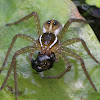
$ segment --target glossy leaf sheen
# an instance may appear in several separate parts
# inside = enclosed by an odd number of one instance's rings
[[[80,43],[76,43],[73,45],[67,46],[72,49],[77,53],[81,55],[85,62],[86,66],[87,69],[90,74],[91,77],[99,92],[97,93],[94,91],[86,77],[80,65],[79,61],[70,57],[69,58],[72,64],[72,66],[71,70],[67,73],[60,79],[42,79],[40,75],[35,73],[35,72],[31,67],[28,58],[29,53],[23,54],[25,55],[20,55],[17,59],[18,84],[19,95],[18,96],[18,100],[80,100],[82,97],[82,100],[99,100],[100,98],[100,65],[97,64],[89,57]],[[43,23],[43,22],[50,19],[55,19],[59,21],[64,25],[68,19],[72,18],[76,18],[76,17],[73,13],[76,9],[74,4],[69,0],[8,0],[0,0],[0,67],[1,67],[5,56],[12,39],[16,34],[21,33],[30,35],[35,38],[37,38],[37,33],[35,28],[34,19],[35,18],[32,18],[17,25],[11,26],[6,27],[5,24],[8,23],[16,21],[22,17],[34,11],[38,13],[40,17],[41,27]],[[69,30],[64,38],[64,40],[73,38],[78,37],[80,37],[84,39],[92,53],[100,62],[100,44],[97,39],[89,25],[80,23],[74,23],[70,26]],[[30,44],[30,43],[22,39],[18,39],[16,42],[14,47],[9,57],[6,65],[3,72],[0,75],[0,87],[3,82],[11,62],[12,57],[15,51]],[[46,76],[51,75],[57,75],[64,70],[66,66],[65,65],[62,59],[60,59],[59,62],[54,64],[53,68],[44,72],[45,77]],[[0,100],[14,100],[15,96],[9,91],[7,86],[0,92]],[[7,83],[7,85],[12,88],[9,89],[14,89],[14,85],[13,70]]]

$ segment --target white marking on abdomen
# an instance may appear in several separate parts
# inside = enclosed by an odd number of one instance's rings
[[[56,43],[58,39],[56,35],[56,37],[54,41],[49,47],[50,49],[54,44],[55,46],[55,42]],[[41,39],[42,35],[39,37],[39,41],[42,48],[43,45]]]
[[[43,46],[42,43],[41,39],[42,35],[39,37],[39,41],[41,45],[41,48]]]
[[[57,40],[57,35],[54,41],[49,47],[50,48],[56,43],[58,39]]]

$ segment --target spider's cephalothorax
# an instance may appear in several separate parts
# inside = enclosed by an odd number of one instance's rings
[[[41,52],[42,54],[47,53],[45,54],[50,55],[54,46],[57,44],[58,44],[58,40],[57,36],[54,35],[56,34],[51,33],[47,32],[49,33],[45,33],[39,37],[39,41],[41,48]]]
[[[60,24],[61,23],[55,20],[49,20],[47,21],[43,24],[43,33],[39,38],[39,42],[41,46],[41,52],[42,54],[47,53],[45,54],[50,55],[52,50],[53,49],[55,48],[53,48],[57,43],[58,45],[59,40],[58,42],[58,37],[57,36],[60,32],[62,29],[62,25]]]
[[[36,60],[34,60],[32,59],[31,63],[33,70],[34,68],[37,72],[41,72],[46,70],[52,68],[53,64],[55,61],[55,55],[56,54],[52,53],[48,56],[47,54],[42,54],[39,52],[37,57]]]
[[[17,24],[33,16],[35,20],[38,37],[38,40],[36,40],[33,38],[25,34],[19,34],[15,35],[8,50],[4,61],[2,66],[0,70],[1,73],[7,61],[7,59],[14,45],[17,38],[19,37],[29,41],[33,43],[33,45],[30,45],[23,48],[19,50],[17,50],[13,56],[11,64],[9,70],[5,79],[0,89],[1,90],[3,89],[9,77],[12,70],[12,68],[14,68],[14,72],[15,86],[15,99],[17,100],[17,79],[16,62],[16,57],[21,54],[28,52],[30,52],[30,57],[29,57],[31,62],[32,68],[36,70],[38,72],[44,71],[51,68],[52,67],[54,62],[57,61],[58,61],[59,57],[62,58],[67,66],[67,68],[62,72],[58,75],[54,76],[45,76],[41,78],[47,78],[58,79],[60,78],[71,69],[71,64],[69,60],[66,56],[68,55],[75,58],[80,61],[81,66],[86,76],[94,90],[97,91],[97,90],[90,77],[87,70],[86,69],[85,64],[83,60],[79,55],[74,52],[74,49],[72,52],[68,47],[67,49],[67,45],[69,45],[77,42],[81,42],[84,48],[87,53],[96,63],[100,64],[96,59],[91,53],[86,44],[84,40],[80,38],[77,38],[69,39],[65,41],[61,42],[62,39],[65,35],[68,29],[69,25],[73,22],[82,22],[86,23],[88,22],[83,19],[69,19],[65,24],[63,28],[59,21],[54,20],[50,20],[46,21],[43,25],[43,31],[41,30],[39,18],[38,14],[36,12],[32,12],[32,13],[28,15],[13,23],[6,24],[6,26],[10,26],[16,24]],[[32,58],[33,55],[36,50],[37,50],[41,51],[39,52],[36,59],[34,61]]]

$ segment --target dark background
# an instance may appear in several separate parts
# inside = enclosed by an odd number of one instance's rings
[[[100,8],[98,8],[95,6],[93,6],[86,4],[85,0],[73,0],[74,4],[78,7],[78,9],[81,14],[86,20],[93,21],[92,23],[89,23],[93,30],[99,41],[100,43]]]

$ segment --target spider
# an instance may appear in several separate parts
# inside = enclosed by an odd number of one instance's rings
[[[8,57],[14,45],[17,38],[22,38],[33,43],[33,45],[30,45],[19,50],[14,53],[11,64],[6,77],[0,89],[1,90],[3,89],[6,84],[7,81],[9,76],[10,76],[12,69],[13,68],[14,68],[14,72],[15,88],[15,99],[17,100],[17,79],[16,62],[16,57],[21,54],[28,52],[30,52],[30,61],[33,69],[34,69],[38,72],[46,71],[48,69],[52,68],[54,63],[54,61],[55,63],[60,56],[64,61],[67,66],[67,68],[58,75],[56,76],[45,76],[41,78],[57,79],[61,78],[63,75],[71,69],[71,64],[69,60],[66,56],[67,55],[71,56],[75,58],[80,61],[80,63],[85,74],[91,85],[96,92],[97,90],[90,77],[87,70],[86,69],[83,59],[77,54],[72,51],[68,48],[66,46],[77,42],[81,42],[85,50],[88,54],[96,63],[100,64],[96,59],[91,53],[83,39],[79,38],[75,38],[69,39],[65,41],[61,42],[61,40],[65,35],[71,23],[76,22],[78,22],[89,23],[83,19],[69,19],[63,27],[62,26],[60,22],[56,20],[50,20],[46,21],[43,25],[43,30],[41,29],[40,24],[39,17],[37,13],[35,12],[33,12],[28,15],[13,23],[6,24],[6,26],[9,26],[17,24],[23,21],[28,19],[33,16],[35,21],[38,37],[38,39],[36,40],[33,38],[25,34],[18,34],[13,37],[11,44],[8,50],[4,61],[2,66],[0,70],[1,73],[6,63]],[[37,59],[34,59],[32,58],[33,54],[36,50],[39,50],[39,52],[36,58]]]

